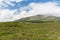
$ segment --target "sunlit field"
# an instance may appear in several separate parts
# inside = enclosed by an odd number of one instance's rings
[[[60,22],[47,22],[39,23],[25,22],[9,22],[5,23],[0,23],[0,40],[60,40]]]

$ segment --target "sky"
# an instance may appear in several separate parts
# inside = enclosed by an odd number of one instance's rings
[[[0,22],[7,22],[16,20],[26,17],[37,15],[46,15],[59,16],[60,18],[60,0],[0,0]]]

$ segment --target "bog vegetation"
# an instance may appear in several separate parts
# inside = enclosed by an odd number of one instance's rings
[[[60,22],[40,22],[42,23],[38,22],[40,23],[32,22],[9,22],[5,23],[0,23],[0,40],[60,40]]]

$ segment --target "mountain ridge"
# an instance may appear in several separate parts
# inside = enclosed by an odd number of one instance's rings
[[[53,16],[49,15],[34,15],[36,16],[25,17],[27,18],[22,18],[18,20],[15,21],[60,21],[60,17]]]

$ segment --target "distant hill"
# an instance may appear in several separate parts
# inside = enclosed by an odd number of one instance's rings
[[[41,21],[60,21],[60,17],[53,16],[41,15],[34,15],[36,16],[32,16],[20,19],[21,20],[15,20],[18,21],[38,21],[36,22]]]

